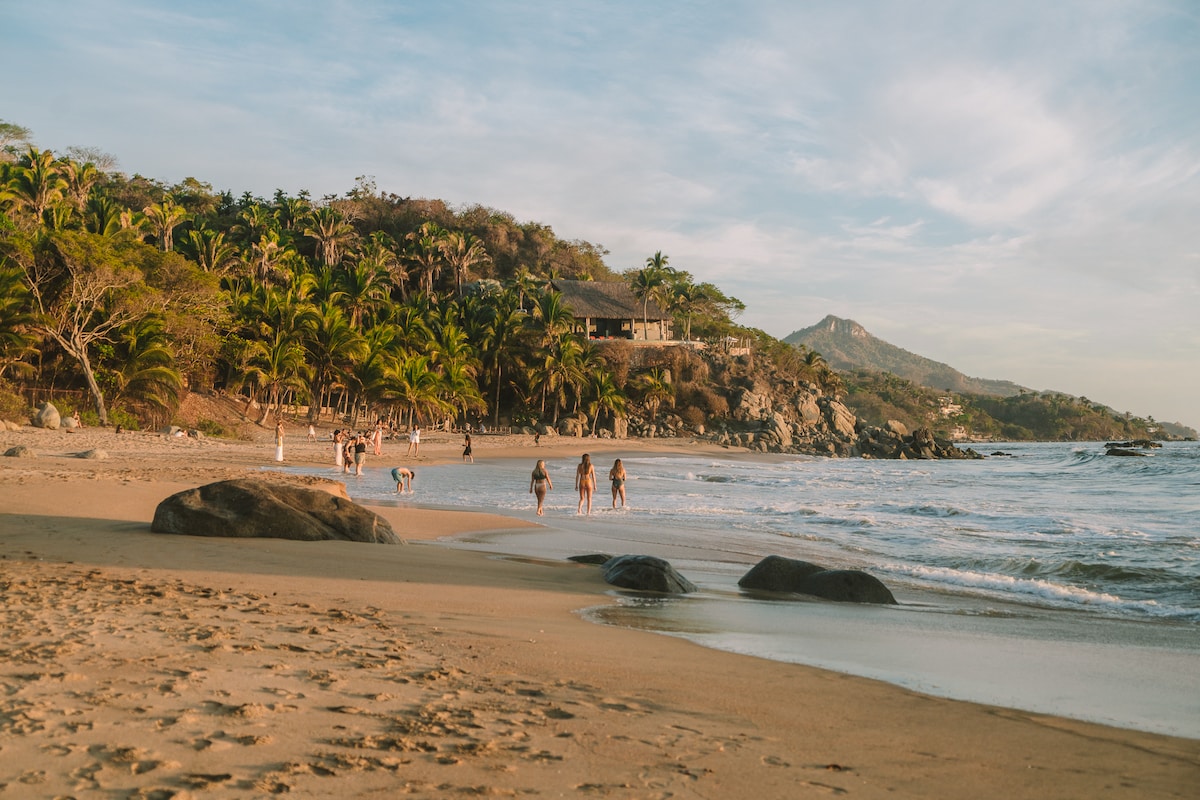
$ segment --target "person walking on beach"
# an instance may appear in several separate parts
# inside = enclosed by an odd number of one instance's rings
[[[544,502],[547,492],[553,488],[544,460],[538,460],[531,475],[530,492],[535,494],[537,501],[537,515],[541,517],[544,513]]]
[[[383,428],[383,419],[378,419],[373,435],[373,449],[374,455],[378,456],[382,455]]]
[[[282,462],[284,459],[283,451],[284,439],[284,426],[281,418],[278,418],[275,430],[275,462]]]
[[[625,489],[625,484],[627,476],[625,469],[620,458],[617,458],[610,470],[609,477],[612,488],[612,505],[614,509],[617,508],[617,501],[619,496],[620,502],[620,506],[624,509],[626,500]]]
[[[403,489],[412,494],[412,481],[415,476],[415,470],[403,467],[397,467],[391,470],[391,474],[393,479],[397,485],[396,493],[400,493]]]
[[[470,433],[465,433],[465,444],[462,456],[464,462],[474,463],[471,437]]]
[[[582,455],[581,463],[577,466],[575,480],[576,488],[579,492],[579,502],[577,514],[583,514],[586,503],[586,514],[591,515],[592,500],[596,486],[596,479],[594,466],[588,453]]]
[[[420,434],[420,426],[415,424],[409,434],[409,445],[406,455],[416,457],[419,455]]]
[[[345,437],[341,429],[336,429],[333,434],[333,444],[335,467],[340,470],[344,469],[344,441]]]

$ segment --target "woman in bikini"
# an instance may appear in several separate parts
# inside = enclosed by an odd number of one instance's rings
[[[538,460],[534,469],[531,475],[530,492],[535,494],[537,501],[537,515],[541,516],[544,512],[543,506],[547,491],[553,488],[549,475],[546,469],[544,460]]]
[[[626,472],[621,460],[619,458],[615,460],[609,474],[609,478],[611,482],[613,503],[613,508],[617,508],[617,501],[619,496],[621,508],[624,508],[626,497],[625,492]]]
[[[585,453],[582,457],[581,463],[577,466],[575,483],[580,496],[577,514],[583,514],[586,502],[586,513],[590,515],[593,495],[596,487],[596,479],[594,466],[591,462],[590,455]]]

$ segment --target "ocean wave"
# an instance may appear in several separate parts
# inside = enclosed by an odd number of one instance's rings
[[[939,585],[947,585],[969,590],[997,599],[1037,601],[1060,607],[1090,608],[1120,614],[1135,614],[1153,617],[1200,621],[1200,610],[1164,605],[1155,600],[1138,600],[1123,598],[1115,594],[1057,583],[1041,578],[1031,578],[948,568],[888,564],[880,568],[889,573]]]

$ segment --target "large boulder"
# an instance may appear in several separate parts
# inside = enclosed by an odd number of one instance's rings
[[[690,593],[696,591],[697,587],[679,573],[665,559],[644,555],[622,555],[607,560],[603,565],[605,582],[623,588],[672,594]]]
[[[348,499],[342,484],[340,494],[313,488],[258,479],[235,479],[215,483],[180,492],[165,499],[157,507],[151,527],[153,532],[243,538],[278,538],[305,541],[338,540],[374,543],[404,544],[385,519]]]
[[[767,556],[741,578],[738,583],[741,588],[755,591],[800,593],[834,601],[863,603],[896,604],[896,600],[888,588],[875,577],[858,570],[831,570],[808,562],[776,556]]]
[[[37,458],[36,453],[31,449],[24,445],[17,445],[8,449],[4,454],[6,457],[21,458]]]
[[[61,421],[61,417],[60,413],[54,405],[48,402],[44,402],[37,407],[31,420],[32,424],[36,427],[52,430],[56,430],[60,427]]]

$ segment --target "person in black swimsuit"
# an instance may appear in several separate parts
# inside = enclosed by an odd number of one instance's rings
[[[625,506],[626,497],[625,490],[625,484],[627,476],[621,460],[618,457],[615,461],[610,471],[609,476],[611,483],[613,503],[613,508],[617,508],[617,501],[619,496],[621,508]]]

